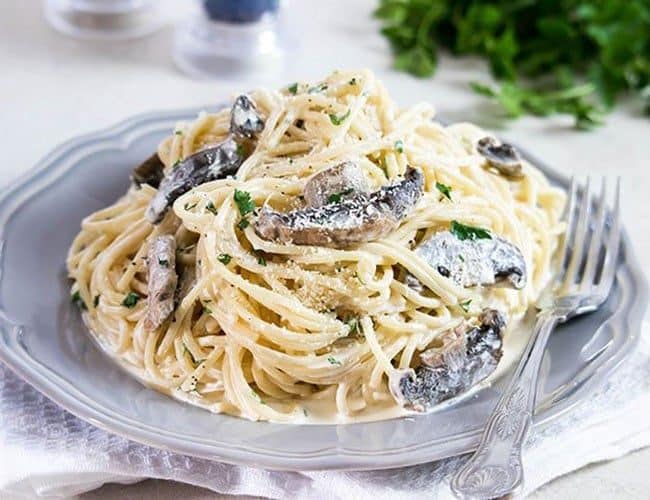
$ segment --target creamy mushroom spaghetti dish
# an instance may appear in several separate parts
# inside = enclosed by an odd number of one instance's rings
[[[72,294],[93,336],[112,357],[147,385],[211,411],[276,422],[345,422],[379,419],[428,410],[486,380],[503,357],[503,346],[550,277],[550,261],[564,227],[560,220],[566,197],[540,171],[522,159],[516,149],[470,124],[441,125],[429,103],[400,109],[370,71],[336,71],[321,82],[292,84],[278,91],[261,90],[237,96],[229,107],[176,125],[154,155],[135,168],[128,192],[112,205],[86,217],[70,249],[67,264],[73,283]]]

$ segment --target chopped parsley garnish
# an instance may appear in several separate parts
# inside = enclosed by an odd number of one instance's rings
[[[254,211],[255,207],[255,202],[251,198],[250,192],[242,191],[235,189],[234,196],[234,200],[239,208],[240,215],[244,216]]]
[[[466,313],[468,313],[470,308],[470,305],[472,301],[473,300],[469,299],[467,300],[459,303],[459,305],[463,310]]]
[[[71,296],[71,300],[73,304],[77,306],[80,310],[87,310],[87,307],[81,296],[79,291],[75,291]]]
[[[251,389],[251,392],[254,398],[260,403],[264,405],[268,405],[267,404],[255,390]]]
[[[210,309],[208,305],[204,304],[202,304],[202,311],[207,314],[212,314],[212,310]]]
[[[189,356],[190,358],[192,363],[195,367],[199,364],[195,358],[192,353],[185,344],[183,344],[184,348],[184,354],[190,355]]]
[[[237,225],[237,227],[241,230],[243,230],[248,227],[250,223],[249,222],[246,218],[242,218]]]
[[[340,117],[335,114],[330,113],[329,116],[330,120],[333,125],[338,126],[342,124],[349,116],[352,110],[348,109],[346,113]]]
[[[261,254],[259,253],[257,254],[258,258],[257,261],[259,265],[264,266],[268,265],[267,264],[265,257]]]
[[[229,254],[225,254],[223,253],[218,256],[219,263],[220,262],[225,265],[227,265],[231,262],[232,258]]]
[[[215,215],[219,214],[218,213],[217,209],[212,201],[211,201],[206,205],[205,209]]]
[[[296,82],[287,87],[288,90],[291,94],[296,95],[297,93],[298,87],[298,83]]]
[[[237,155],[242,156],[244,156],[245,153],[244,146],[240,144],[238,144],[237,143],[236,150]],[[236,176],[233,176],[233,178],[236,178]]]
[[[184,205],[184,210],[188,211],[196,207],[197,205],[197,203],[190,204],[189,202]]]
[[[140,296],[140,295],[134,292],[129,292],[125,297],[122,302],[122,305],[128,308],[134,308],[137,303],[141,297]]]
[[[350,188],[338,193],[334,193],[330,195],[329,194],[328,201],[330,203],[338,203],[341,201],[342,197],[351,194],[354,190],[351,188]]]
[[[354,76],[348,83],[353,86],[357,84],[357,80]]]
[[[166,259],[158,259],[158,262],[161,266],[166,268],[169,267],[169,261]]]
[[[404,149],[403,141],[401,140],[397,140],[394,145],[395,150],[399,153],[403,153]]]
[[[175,135],[182,135],[183,133],[183,131],[181,130],[177,130],[173,133],[175,133]]]
[[[93,304],[95,308],[97,308],[99,304],[100,300],[100,295],[96,295],[94,298]]]
[[[439,182],[436,182],[436,187],[440,193],[451,201],[451,194],[452,188],[449,186]]]
[[[178,166],[183,160],[180,158],[176,160],[172,166],[172,168],[174,168]]]
[[[328,85],[324,83],[322,83],[318,85],[310,88],[308,91],[309,94],[319,93],[324,91],[328,89]]]
[[[338,366],[341,366],[342,364],[340,361],[335,358],[331,356],[327,358],[327,360],[330,364]]]
[[[469,240],[484,239],[491,239],[492,237],[489,231],[485,229],[462,224],[454,220],[451,223],[450,231],[460,240],[464,240],[471,239]]]
[[[349,333],[347,334],[353,334],[359,331],[359,324],[358,319],[354,318],[352,319],[351,319],[346,323],[349,329]]]

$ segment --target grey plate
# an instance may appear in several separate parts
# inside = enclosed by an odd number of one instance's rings
[[[127,188],[130,169],[149,155],[178,120],[193,118],[199,110],[187,109],[138,116],[109,129],[72,140],[53,151],[39,165],[0,196],[0,238],[2,246],[0,285],[0,359],[30,384],[75,415],[103,429],[149,445],[216,460],[277,469],[379,469],[420,463],[470,451],[477,444],[481,427],[499,395],[503,381],[428,415],[370,423],[314,426],[256,423],[191,407],[145,387],[126,374],[95,346],[70,302],[64,262],[68,248],[84,216],[113,202]],[[542,425],[581,401],[594,386],[602,382],[629,354],[638,340],[641,320],[647,301],[647,284],[625,236],[615,288],[608,302],[597,312],[563,325],[551,338],[541,376],[535,425]],[[568,180],[544,167],[553,181],[566,187]]]

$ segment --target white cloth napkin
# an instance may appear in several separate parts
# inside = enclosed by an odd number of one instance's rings
[[[259,496],[273,498],[353,498],[357,499],[412,498],[442,499],[450,497],[449,478],[466,457],[459,457],[421,465],[383,471],[355,472],[276,472],[212,462],[148,447],[102,431],[78,419],[53,403],[0,365],[0,498],[39,495],[53,497],[69,496],[94,489],[107,482],[135,482],[145,478],[163,478],[201,486],[223,494]],[[545,428],[531,432],[524,451],[526,474],[525,495],[554,478],[593,462],[615,458],[634,450],[650,445],[650,347],[650,324],[645,323],[639,348],[603,387],[572,411]]]

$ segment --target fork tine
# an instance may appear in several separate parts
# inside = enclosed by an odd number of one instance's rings
[[[570,243],[572,239],[572,234],[575,224],[576,217],[575,214],[575,209],[577,198],[577,182],[574,176],[572,178],[569,193],[569,197],[565,211],[564,217],[566,220],[566,227],[561,250],[558,254],[560,257],[559,266],[557,274],[557,281],[561,283],[565,274],[568,264],[570,256]]]
[[[620,241],[621,237],[620,232],[620,188],[621,182],[620,177],[617,179],[614,206],[611,216],[611,223],[608,237],[605,246],[606,250],[605,257],[603,262],[601,276],[598,285],[597,292],[598,300],[602,303],[608,296],[615,277],[620,247]]]
[[[591,181],[589,176],[586,181],[582,196],[578,210],[578,219],[572,241],[571,257],[564,278],[562,288],[568,290],[575,282],[576,275],[579,271],[584,254],[584,247],[588,224],[590,209],[590,185]]]
[[[600,196],[598,202],[597,212],[594,217],[594,227],[592,231],[590,243],[581,282],[581,288],[585,289],[590,288],[594,285],[594,280],[596,272],[596,266],[599,260],[600,255],[603,243],[603,231],[606,219],[605,209],[606,205],[606,178],[603,177],[601,185]]]

